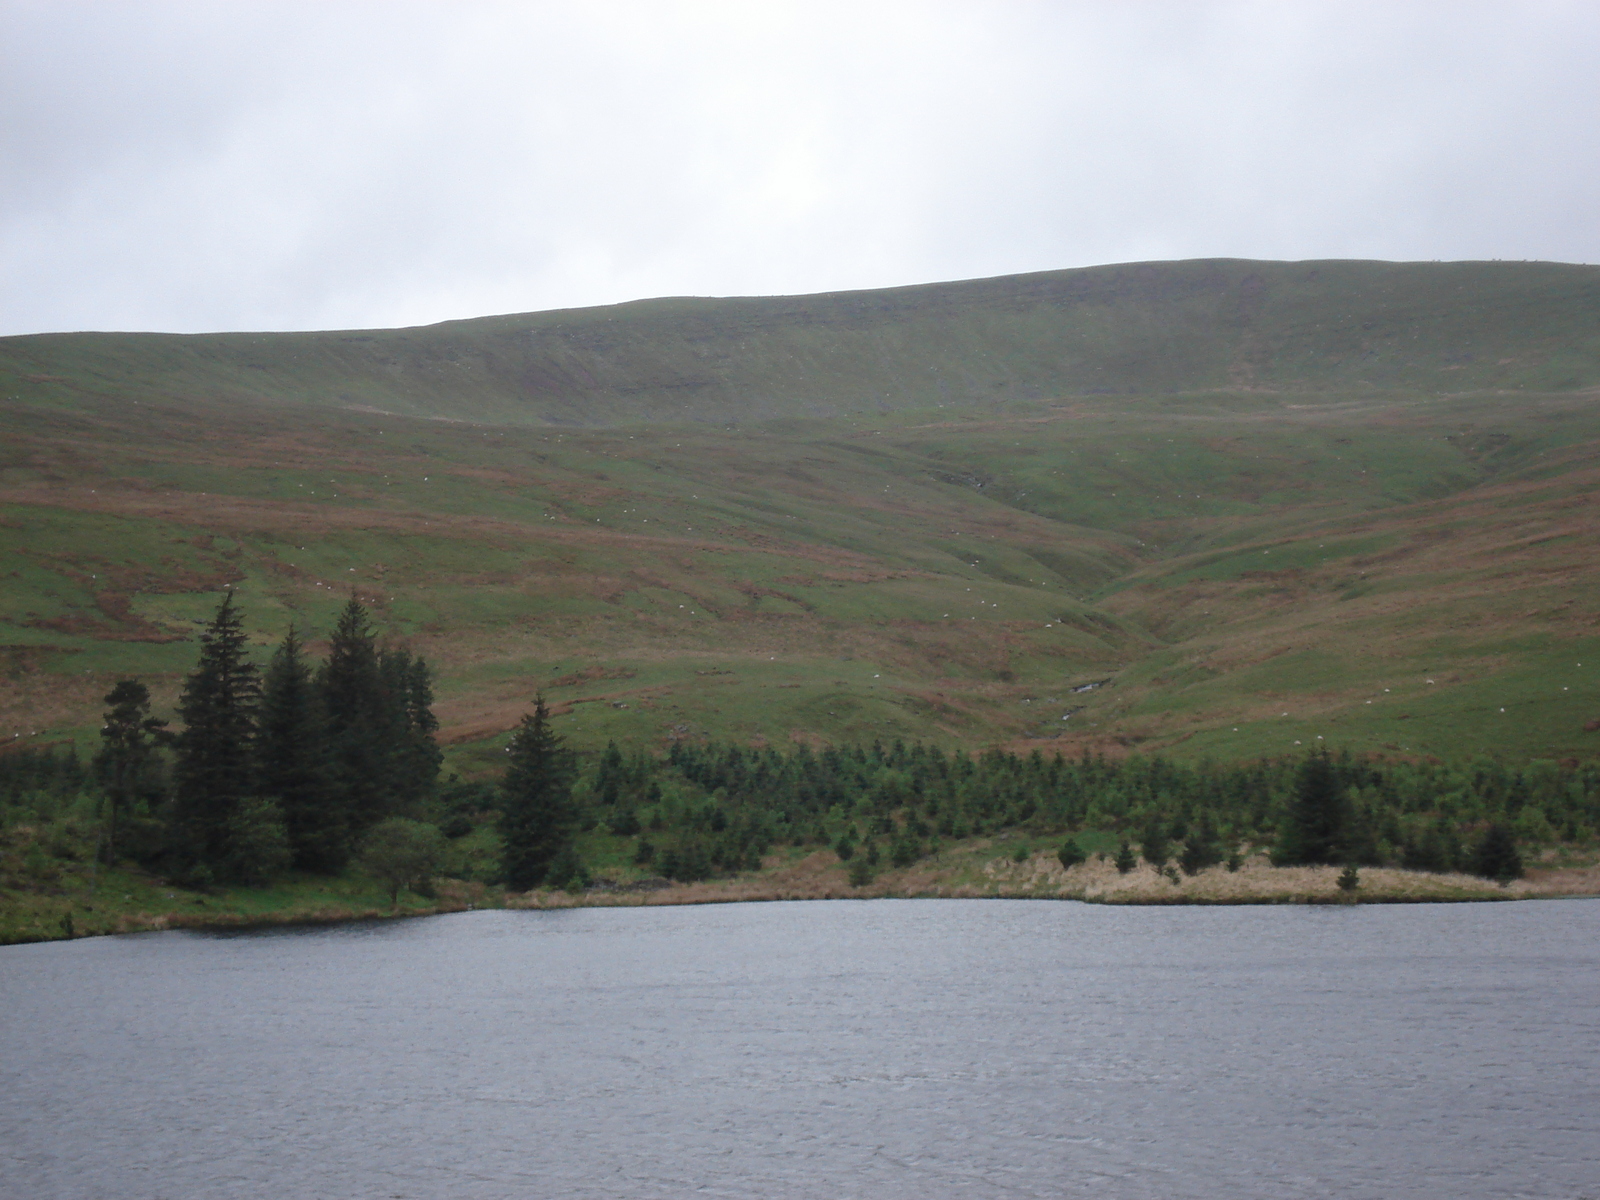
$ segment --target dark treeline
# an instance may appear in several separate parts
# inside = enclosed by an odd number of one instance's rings
[[[1119,847],[1118,866],[1173,861],[1194,872],[1253,849],[1270,849],[1275,862],[1383,865],[1504,877],[1521,873],[1517,847],[1590,842],[1600,830],[1600,766],[1538,761],[1512,767],[1485,756],[1461,764],[1391,761],[1325,753],[1240,764],[962,752],[906,743],[781,751],[720,743],[674,743],[665,755],[610,746],[585,767],[552,729],[542,700],[513,734],[502,779],[439,785],[429,667],[403,649],[380,647],[365,611],[353,599],[341,614],[324,661],[312,664],[292,628],[263,670],[250,660],[230,596],[201,639],[200,662],[183,687],[176,734],[151,716],[144,686],[125,679],[109,695],[101,751],[87,764],[72,751],[19,749],[0,756],[0,824],[49,819],[63,796],[93,793],[106,860],[121,852],[183,881],[260,880],[285,867],[335,873],[383,826],[385,854],[364,853],[363,864],[394,881],[424,879],[445,843],[473,833],[471,877],[514,888],[582,885],[591,875],[578,849],[684,882],[755,868],[775,845],[829,846],[864,876],[883,863],[903,867],[969,837],[1061,838],[1064,863],[1082,853],[1074,838]]]
[[[75,795],[93,785],[92,776],[73,746],[63,750],[52,747],[36,748],[24,746],[0,753],[0,812],[7,815],[4,825],[20,820],[48,819],[54,808],[54,798]],[[47,811],[36,811],[35,805],[47,805]]]
[[[609,748],[579,790],[592,811],[615,835],[639,837],[639,858],[670,878],[693,879],[751,867],[776,843],[830,845],[847,859],[862,854],[903,866],[936,851],[942,841],[1009,832],[1030,836],[1088,831],[1116,834],[1159,865],[1172,857],[1195,869],[1220,862],[1245,844],[1270,847],[1277,863],[1387,864],[1436,871],[1485,869],[1484,844],[1587,842],[1600,826],[1600,764],[1577,768],[1541,761],[1513,769],[1486,757],[1460,765],[1384,761],[1323,754],[1238,765],[1184,763],[1153,757],[1067,759],[992,751],[976,756],[898,743],[785,752],[723,744],[676,744],[665,759]],[[1487,874],[1509,874],[1502,850]]]
[[[175,881],[198,885],[226,881],[257,882],[289,867],[330,874],[344,869],[366,833],[383,820],[426,815],[440,767],[429,667],[404,649],[380,646],[366,611],[353,597],[340,614],[324,662],[312,663],[292,626],[264,669],[252,659],[231,592],[200,637],[199,663],[184,683],[177,708],[182,723],[175,732],[150,714],[150,693],[138,680],[120,680],[107,696],[100,750],[87,766],[72,752],[18,750],[0,757],[0,811],[7,823],[58,816],[62,798],[92,792],[99,857],[111,863],[120,854],[162,869]]]

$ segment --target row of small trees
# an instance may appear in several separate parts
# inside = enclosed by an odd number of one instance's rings
[[[174,876],[191,882],[260,880],[287,866],[329,874],[345,867],[366,831],[387,818],[421,816],[435,786],[440,764],[429,667],[407,650],[380,646],[366,609],[353,597],[339,615],[324,662],[312,665],[296,628],[290,627],[263,673],[251,658],[240,612],[230,591],[201,635],[199,662],[184,683],[177,707],[183,726],[175,735],[150,714],[149,692],[138,680],[121,680],[111,692],[96,765],[107,800],[108,854],[114,854],[120,829],[135,842],[141,857],[160,859]],[[159,749],[172,748],[171,772],[164,771]]]
[[[609,749],[579,789],[614,834],[642,834],[640,854],[663,874],[685,879],[744,869],[774,843],[830,845],[851,861],[878,851],[900,866],[933,851],[942,841],[1013,831],[1037,837],[1087,829],[1118,834],[1153,857],[1199,870],[1223,862],[1244,843],[1273,848],[1278,863],[1392,864],[1427,870],[1489,870],[1496,878],[1517,873],[1516,842],[1582,841],[1600,827],[1600,768],[1533,764],[1519,770],[1484,761],[1466,765],[1398,763],[1327,754],[1241,764],[1179,763],[1157,758],[1060,758],[992,751],[975,757],[919,745],[841,746],[818,752],[687,742],[675,744],[664,761],[646,753]]]
[[[1376,865],[1370,830],[1360,822],[1348,790],[1341,787],[1332,758],[1327,753],[1314,751],[1303,760],[1296,771],[1295,789],[1283,817],[1271,855],[1276,866],[1342,864],[1347,868],[1340,887],[1355,887],[1357,865]],[[1113,861],[1122,874],[1134,869],[1140,857],[1158,870],[1176,871],[1168,863],[1174,861],[1189,876],[1225,861],[1230,871],[1239,869],[1240,855],[1222,844],[1210,814],[1204,812],[1182,840],[1181,848],[1175,844],[1159,814],[1151,814],[1136,840],[1124,837]],[[1402,863],[1428,870],[1458,869],[1503,882],[1523,875],[1523,865],[1513,834],[1503,822],[1493,821],[1481,830],[1470,850],[1457,846],[1439,861]],[[1086,853],[1070,837],[1057,854],[1064,868],[1086,861]]]

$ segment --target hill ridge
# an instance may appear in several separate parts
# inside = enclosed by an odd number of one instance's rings
[[[666,297],[604,306],[460,319],[398,329],[271,333],[56,333],[0,338],[0,388],[7,396],[66,401],[76,392],[145,398],[264,400],[512,424],[602,427],[641,422],[719,422],[870,415],[920,408],[989,408],[1066,396],[1156,394],[1223,388],[1293,391],[1567,391],[1600,386],[1600,267],[1553,263],[1386,263],[1377,261],[1197,259],[1177,262],[1121,264],[868,290],[767,297]]]

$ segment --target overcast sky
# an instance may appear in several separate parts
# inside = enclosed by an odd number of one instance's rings
[[[1198,257],[1600,260],[1600,4],[1581,2],[1090,2],[1001,0],[486,3],[468,0],[115,2],[0,0],[0,334],[68,329],[296,329],[396,325],[668,295],[778,294],[883,286],[1125,261]]]

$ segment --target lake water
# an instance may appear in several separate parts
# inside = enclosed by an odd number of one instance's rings
[[[1600,1197],[1600,901],[1374,907],[1115,908],[1056,902],[880,901],[473,913],[410,921],[239,934],[164,933],[0,949],[0,1195],[35,1200],[183,1200],[187,1198],[892,1197],[1273,1197]]]

